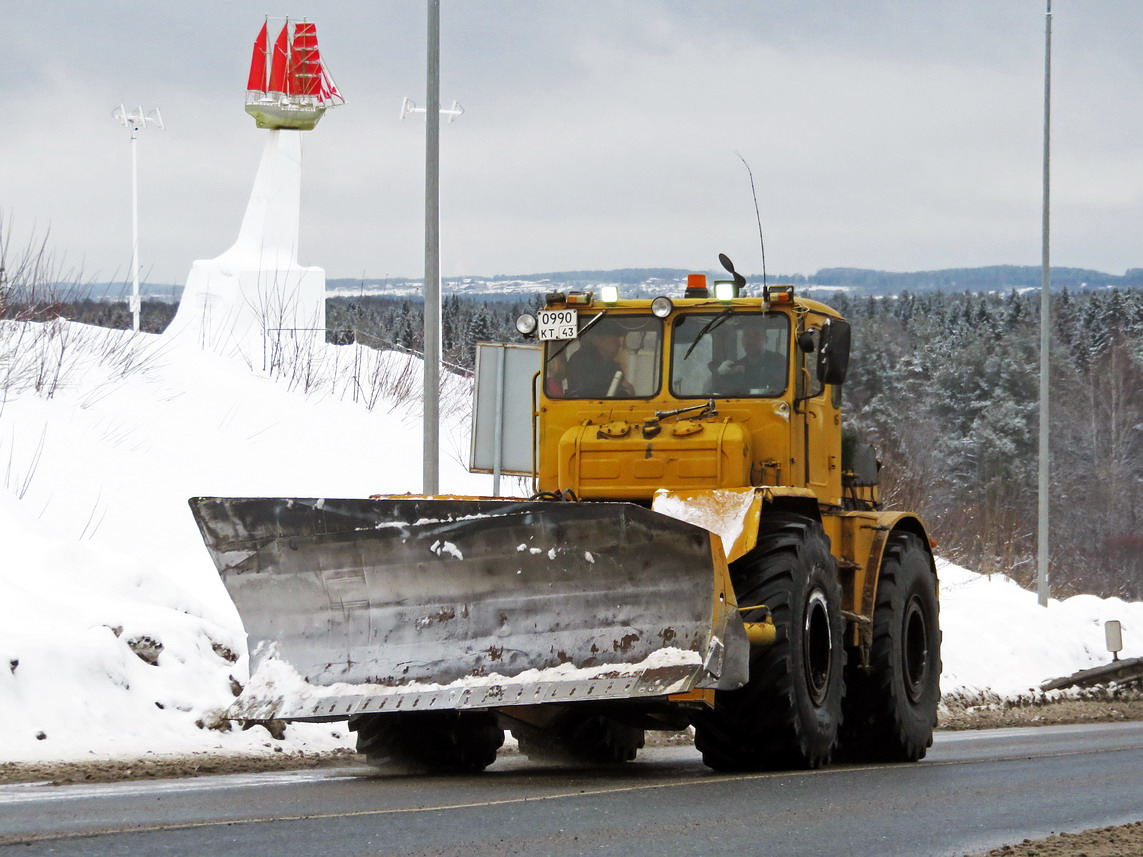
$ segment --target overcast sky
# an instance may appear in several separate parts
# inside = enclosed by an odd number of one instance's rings
[[[760,271],[758,232],[743,156],[754,170],[770,273],[804,273],[839,265],[893,270],[1040,263],[1044,0],[658,0],[442,0],[442,102],[461,101],[466,114],[442,129],[442,272],[448,276],[647,266],[714,271],[721,250],[748,272]],[[241,0],[205,0],[189,5],[125,0],[1,1],[6,73],[0,99],[6,127],[0,139],[0,211],[16,243],[49,230],[52,250],[88,278],[130,280],[130,134],[110,116],[119,103],[161,108],[168,129],[139,138],[141,260],[149,282],[182,283],[194,259],[218,256],[236,237],[265,137],[242,109],[251,45],[266,12],[316,20],[321,50],[348,104],[330,112],[305,139],[300,262],[324,267],[330,277],[420,276],[423,272],[424,118],[398,119],[403,96],[425,104],[426,6],[418,0],[305,0],[280,9]],[[1143,265],[1143,8],[1141,0],[1054,0],[1052,263],[1117,273]]]

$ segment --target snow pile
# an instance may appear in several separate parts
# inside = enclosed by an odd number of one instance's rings
[[[245,681],[248,667],[242,625],[201,540],[186,501],[193,496],[350,496],[421,490],[421,449],[419,360],[352,346],[319,346],[300,364],[254,367],[163,338],[60,322],[37,324],[2,322],[0,334],[0,760],[54,759],[156,752],[273,750],[264,729],[225,733],[207,728],[233,699],[232,683]],[[444,394],[441,410],[451,422],[442,431],[441,488],[455,493],[490,494],[490,477],[469,474],[460,461],[467,455],[466,412],[471,391],[467,382],[456,382]],[[348,732],[336,725],[290,727],[286,750],[348,746]]]
[[[241,623],[209,558],[185,501],[194,495],[348,497],[421,490],[420,368],[417,360],[352,346],[319,346],[291,362],[264,366],[218,356],[164,337],[131,334],[60,322],[43,325],[0,322],[0,756],[0,760],[61,759],[204,751],[260,752],[352,746],[343,724],[290,725],[284,742],[273,741],[263,729],[223,732],[212,728],[249,670]],[[1002,696],[1023,694],[1046,679],[1105,662],[1102,621],[1113,617],[1124,622],[1125,657],[1143,656],[1143,604],[1081,596],[1040,609],[1034,597],[998,575],[990,580],[946,563],[941,566],[945,693],[990,690]],[[441,489],[452,494],[489,494],[491,479],[466,472],[468,384],[455,382],[443,402]],[[443,541],[436,549],[452,554],[456,547]]]
[[[1004,575],[983,576],[947,562],[937,562],[940,585],[943,671],[941,684],[942,694],[994,694],[1005,699],[1035,694],[1042,682],[1110,662],[1103,623],[1114,618],[1122,623],[1124,651],[1119,656],[1123,659],[1143,656],[1143,602],[1126,602],[1117,598],[1103,599],[1087,594],[1060,600],[1050,599],[1047,609],[1039,607],[1036,594],[1023,589]]]

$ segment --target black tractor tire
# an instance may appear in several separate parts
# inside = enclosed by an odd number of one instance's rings
[[[778,631],[775,643],[751,650],[748,684],[737,690],[716,692],[714,710],[695,715],[695,743],[708,767],[721,771],[776,769],[813,769],[829,763],[836,742],[842,717],[845,653],[841,607],[842,594],[836,564],[829,550],[829,542],[818,520],[791,513],[775,513],[764,516],[755,548],[730,566],[738,606],[756,608],[743,611],[744,621],[761,621],[768,611]]]
[[[505,737],[494,713],[483,711],[439,711],[433,712],[358,715],[349,719],[349,728],[357,733],[357,751],[365,756],[370,764],[416,771],[480,772],[494,762]]]
[[[618,764],[633,761],[645,744],[645,731],[641,728],[629,725],[606,715],[593,713],[585,715],[572,713],[560,719],[552,728],[542,729],[525,725],[511,730],[519,745],[520,750],[531,760],[546,763],[573,764],[579,763],[600,764]]]
[[[847,759],[884,762],[916,761],[924,757],[932,742],[940,694],[939,682],[941,672],[939,615],[937,584],[929,554],[919,536],[901,531],[891,535],[886,546],[877,583],[872,630],[872,645],[867,669],[862,667],[856,654],[851,655],[846,720],[842,738],[843,754]]]

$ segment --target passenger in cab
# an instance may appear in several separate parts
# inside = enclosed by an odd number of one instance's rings
[[[716,392],[726,395],[777,395],[786,388],[787,368],[784,354],[766,348],[765,333],[757,319],[749,319],[741,328],[741,355],[735,359],[726,359],[713,368],[713,381]]]

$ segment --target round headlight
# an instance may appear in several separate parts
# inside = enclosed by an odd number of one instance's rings
[[[526,336],[534,334],[537,328],[538,324],[536,316],[526,313],[519,316],[516,320],[516,327],[519,333]]]
[[[659,318],[665,318],[669,316],[673,310],[673,303],[667,296],[660,296],[653,299],[651,306],[651,310],[653,315]]]

